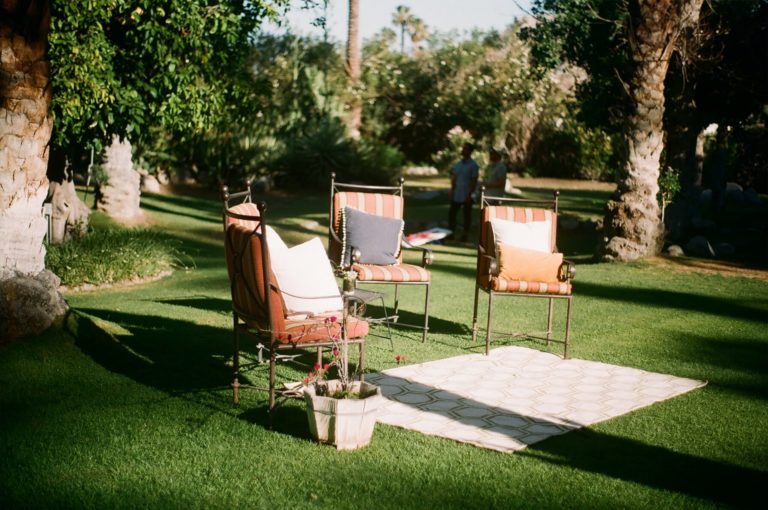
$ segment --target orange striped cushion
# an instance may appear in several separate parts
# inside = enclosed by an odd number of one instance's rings
[[[381,281],[402,282],[429,282],[431,278],[430,272],[419,266],[408,264],[402,264],[387,266],[359,264],[355,264],[351,268],[357,272],[359,282],[377,282]]]
[[[250,216],[259,217],[259,211],[255,203],[248,202],[233,206],[228,210],[237,214]],[[252,230],[259,224],[255,221],[243,220],[226,216],[227,224],[238,223],[243,225]]]
[[[337,192],[334,197],[334,229],[341,238],[341,211],[345,206],[349,206],[367,213],[390,218],[403,219],[403,198],[395,195],[379,193],[345,192]]]
[[[326,323],[325,318],[330,316],[328,313],[323,315],[301,320],[286,320],[284,328],[282,330],[275,332],[275,338],[279,343],[296,345],[317,342],[332,341],[333,336],[340,337],[340,319],[332,323]],[[347,330],[348,338],[353,339],[365,337],[368,334],[369,328],[367,321],[351,316],[347,318]]]
[[[509,280],[501,278],[490,278],[487,275],[478,277],[478,282],[481,287],[486,288],[490,285],[491,289],[497,292],[520,293],[537,294],[568,295],[572,295],[572,284],[569,282],[535,282],[520,280]]]

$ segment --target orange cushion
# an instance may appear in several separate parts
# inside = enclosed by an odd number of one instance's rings
[[[545,253],[538,251],[525,249],[498,243],[499,253],[500,277],[509,280],[523,280],[537,282],[558,282],[558,274],[559,268],[563,261],[563,253]]]

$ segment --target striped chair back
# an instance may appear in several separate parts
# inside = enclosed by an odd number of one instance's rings
[[[403,196],[386,193],[376,193],[352,191],[339,191],[333,194],[331,221],[333,231],[339,240],[343,239],[341,212],[344,207],[348,206],[370,214],[390,218],[403,219],[404,203]],[[331,260],[338,264],[341,260],[342,246],[332,236],[329,241],[329,253]]]
[[[271,267],[263,222],[256,204],[244,203],[234,206],[225,212],[225,250],[233,307],[249,326],[274,334],[283,330],[285,326],[284,312],[281,294]],[[246,218],[234,218],[231,213],[248,217]]]
[[[550,230],[551,244],[550,248],[553,253],[556,249],[556,230],[557,214],[552,210],[540,208],[520,207],[497,205],[490,205],[483,208],[480,236],[480,242],[488,254],[495,254],[496,247],[490,220],[495,218],[522,223],[545,221],[550,221]]]

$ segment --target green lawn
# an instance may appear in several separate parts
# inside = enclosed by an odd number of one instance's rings
[[[219,203],[214,198],[145,195],[142,202],[157,228],[176,239],[195,264],[155,283],[67,295],[73,311],[63,328],[0,348],[0,508],[397,508],[449,508],[586,507],[591,508],[762,507],[768,476],[768,280],[676,271],[645,262],[629,264],[590,264],[582,256],[575,283],[572,356],[710,381],[704,388],[600,424],[546,440],[515,454],[504,454],[379,424],[370,447],[350,453],[312,443],[302,401],[292,401],[277,412],[274,430],[267,429],[264,393],[244,392],[240,406],[232,406],[230,389],[231,325],[229,290],[224,263]],[[393,367],[396,352],[411,363],[482,351],[482,342],[470,342],[475,252],[470,245],[435,246],[429,340],[423,344],[417,331],[398,329],[393,353],[387,339],[371,335],[367,349],[370,372]],[[276,195],[268,198],[268,219],[290,244],[317,235],[326,239],[327,194],[307,196]],[[544,300],[503,300],[504,313],[497,313],[499,327],[533,325],[544,322]],[[562,195],[564,214],[598,218],[607,192],[569,190]],[[406,216],[424,221],[446,218],[445,196],[426,201],[408,199]],[[565,253],[585,253],[595,233],[560,233]],[[402,291],[403,319],[413,323],[422,293]],[[280,366],[281,377],[298,380],[304,372]],[[246,374],[251,381],[264,380],[263,369]],[[519,345],[544,349],[541,344],[516,339]]]

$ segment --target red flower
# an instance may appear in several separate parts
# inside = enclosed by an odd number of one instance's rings
[[[309,383],[309,377],[305,377],[303,380],[304,385],[308,385]]]
[[[335,316],[331,316],[329,320],[331,321],[329,322],[335,323],[337,321],[337,317]]]
[[[321,366],[320,363],[316,362],[314,365],[314,369],[317,370],[319,370]]]
[[[323,365],[323,370],[327,370],[326,371],[330,368],[331,364],[329,363],[327,363]]]
[[[313,373],[315,372],[309,372],[308,376],[309,378],[313,378],[315,374]]]
[[[397,364],[400,364],[402,358],[400,354],[399,354],[395,356],[395,360]]]
[[[332,351],[332,355],[335,357],[338,357],[339,355],[339,351],[337,347],[334,347]]]

